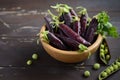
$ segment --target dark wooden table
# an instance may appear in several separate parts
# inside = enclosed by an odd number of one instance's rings
[[[83,6],[87,8],[89,13],[90,18],[91,17],[101,11],[107,11],[110,16],[110,20],[112,24],[114,24],[118,29],[119,34],[120,32],[120,1],[118,0],[67,0],[19,0],[0,0],[0,80],[98,80],[98,76],[100,72],[106,68],[107,66],[102,65],[100,69],[95,71],[92,67],[95,62],[98,62],[98,57],[97,53],[93,55],[87,60],[83,62],[72,64],[63,63],[58,61],[57,61],[48,55],[44,50],[41,44],[39,45],[36,44],[36,40],[39,38],[35,35],[40,32],[39,31],[41,27],[44,23],[43,15],[46,13],[47,9],[50,9],[50,5],[54,5],[57,3],[66,3],[70,5],[74,8],[77,6]],[[116,39],[115,39],[108,37],[107,40],[110,50],[112,57],[109,64],[111,64],[116,58],[120,57],[120,38]],[[39,59],[35,61],[34,61],[33,65],[29,66],[26,65],[26,61],[31,58],[31,54],[35,53],[39,54]],[[120,71],[119,71],[114,74],[106,79],[107,80],[120,80]],[[89,70],[91,72],[91,76],[89,78],[85,78],[83,77],[83,73],[85,70]]]

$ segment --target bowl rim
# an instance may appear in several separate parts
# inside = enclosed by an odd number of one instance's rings
[[[41,43],[44,45],[48,46],[49,48],[50,49],[55,51],[61,54],[66,54],[64,55],[68,54],[69,56],[69,54],[74,55],[78,55],[79,52],[80,54],[89,52],[99,44],[100,44],[103,38],[101,34],[98,35],[96,40],[92,45],[88,47],[88,49],[82,52],[77,51],[79,50],[73,51],[61,50],[52,46],[43,40],[42,35],[43,37],[42,33],[45,29],[45,25],[43,25],[40,30],[40,35],[39,35]]]

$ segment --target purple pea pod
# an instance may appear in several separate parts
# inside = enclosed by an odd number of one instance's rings
[[[69,9],[70,12],[72,16],[76,16],[77,17],[78,16],[75,11],[71,8],[72,9]]]
[[[49,42],[49,44],[59,49],[66,50],[66,47],[61,40],[52,33],[50,32],[49,31],[47,35]]]
[[[64,22],[66,25],[70,27],[72,20],[72,14],[71,16],[70,12],[66,13],[63,13]]]
[[[54,32],[52,26],[54,25],[50,22],[52,22],[52,19],[46,16],[44,18],[46,23],[46,27],[48,30],[48,31],[53,33]]]
[[[86,29],[87,23],[87,19],[86,15],[81,15],[80,19],[81,27],[81,35],[84,36]]]
[[[68,36],[60,29],[58,29],[58,33],[56,33],[62,36]]]
[[[93,18],[90,23],[87,29],[85,36],[85,38],[88,42],[93,43],[93,42],[95,35],[96,30],[97,32],[98,20],[95,18]]]
[[[83,45],[89,46],[92,44],[90,43],[83,38],[79,35],[66,25],[64,24],[59,24],[59,27],[68,37],[73,39],[79,42],[80,43],[85,44]]]
[[[79,6],[81,7],[77,7],[77,9],[80,9],[79,14],[81,27],[81,31],[80,35],[84,37],[86,30],[87,22],[89,18],[88,16],[87,9],[83,7]]]
[[[68,37],[57,34],[55,35],[62,40],[65,45],[69,47],[70,50],[78,50],[80,48],[78,47],[80,43],[77,41]]]
[[[59,12],[59,19],[60,21],[64,21],[64,23],[70,27],[72,20],[72,16],[69,10],[70,8],[68,5],[64,4],[58,4],[55,6],[50,6],[55,9],[57,9],[55,10]]]
[[[71,26],[74,31],[75,31],[79,36],[81,32],[81,25],[78,17],[74,16],[73,19],[72,26]]]
[[[62,22],[64,21],[64,18],[62,13],[60,17],[59,16],[59,21]]]

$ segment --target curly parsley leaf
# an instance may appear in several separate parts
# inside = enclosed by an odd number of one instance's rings
[[[109,22],[109,18],[110,18],[107,13],[103,11],[104,12],[99,13],[95,16],[98,21],[99,25],[98,23],[97,32],[97,34],[100,34],[104,36],[104,37],[109,36],[116,38],[120,36],[119,35],[115,26],[114,26]]]

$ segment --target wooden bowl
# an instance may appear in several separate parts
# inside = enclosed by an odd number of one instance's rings
[[[40,31],[40,40],[42,44],[43,47],[48,54],[52,57],[59,61],[61,61],[67,63],[75,63],[83,61],[89,58],[87,57],[91,54],[95,53],[99,46],[102,41],[103,37],[99,34],[96,40],[92,45],[88,47],[88,50],[83,51],[85,52],[73,51],[67,51],[58,49],[50,45],[42,39],[42,35],[43,36],[41,32],[45,31],[45,26],[42,26],[42,27]]]

